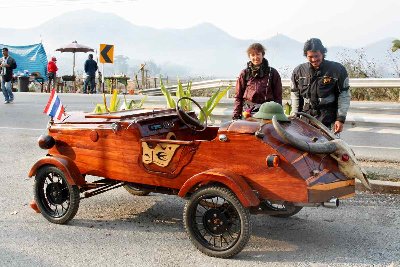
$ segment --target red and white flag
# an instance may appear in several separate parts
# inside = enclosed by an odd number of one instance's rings
[[[55,91],[55,89],[52,89],[51,92],[50,97],[46,106],[43,112],[44,113],[45,113],[53,118],[56,118],[57,120],[61,120],[62,116],[65,115],[65,111],[64,107],[61,102],[60,99]]]

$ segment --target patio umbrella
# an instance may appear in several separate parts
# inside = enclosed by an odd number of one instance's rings
[[[73,42],[64,46],[60,48],[56,49],[56,51],[65,52],[72,52],[73,54],[73,76],[75,76],[75,53],[80,52],[85,52],[83,53],[90,52],[94,52],[94,49],[84,45],[80,44],[77,43],[77,41],[73,41]]]

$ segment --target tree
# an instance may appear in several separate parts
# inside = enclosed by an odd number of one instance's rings
[[[125,56],[121,55],[116,55],[114,61],[114,71],[115,73],[128,74],[128,70],[129,66],[128,62],[129,58]]]
[[[378,78],[382,76],[376,63],[374,59],[368,60],[364,49],[359,49],[355,50],[355,54],[352,55],[351,50],[345,49],[344,51],[338,54],[339,61],[346,69],[350,78]]]
[[[146,68],[149,72],[148,74],[151,76],[155,76],[160,74],[161,70],[161,69],[156,63],[151,60],[147,61],[146,62]]]
[[[338,55],[339,59],[339,62],[343,64],[348,72],[349,78],[377,78],[382,77],[381,72],[376,64],[376,60],[372,59],[368,59],[364,50],[365,49],[358,49],[353,52],[347,49]],[[351,90],[352,100],[365,100],[369,101],[386,100],[396,99],[397,98],[390,93],[393,92],[384,88],[356,88],[352,87]]]
[[[398,50],[399,48],[400,50],[400,40],[396,39],[394,40],[393,41],[392,52],[394,52]]]
[[[391,74],[396,77],[399,78],[400,78],[400,54],[398,53],[394,53],[389,50],[387,50],[387,58],[390,63],[390,64],[393,68],[393,72]],[[393,49],[392,50],[393,52]]]

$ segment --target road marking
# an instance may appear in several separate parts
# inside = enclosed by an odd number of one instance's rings
[[[4,129],[15,130],[26,130],[39,131],[48,130],[46,129],[27,128],[23,128],[9,127],[0,127],[0,129]]]
[[[389,134],[393,134],[400,135],[400,131],[399,129],[381,128],[373,128],[359,127],[355,127],[346,130],[344,131],[355,132],[365,132],[376,133]]]
[[[390,134],[400,134],[400,130],[388,129],[383,129],[378,131],[377,132],[377,133]]]
[[[351,128],[346,131],[357,132],[364,132],[371,131],[374,129],[372,128],[357,127]]]
[[[362,148],[377,149],[381,149],[396,150],[400,150],[400,148],[392,147],[384,147],[368,146],[358,146],[350,145],[351,147],[356,148]]]

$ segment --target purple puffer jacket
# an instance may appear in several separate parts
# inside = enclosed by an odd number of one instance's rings
[[[277,70],[273,68],[270,68],[271,72],[271,75],[268,73],[262,77],[250,77],[246,82],[246,69],[242,70],[240,74],[236,83],[236,90],[234,107],[233,118],[241,118],[242,115],[243,105],[246,101],[251,102],[257,104],[261,104],[265,102],[273,101],[282,104],[282,85],[281,78]]]

